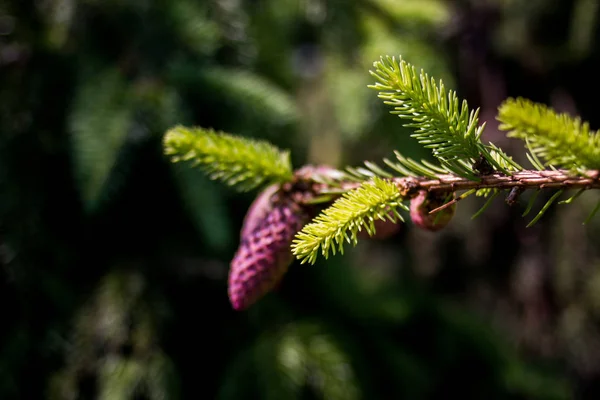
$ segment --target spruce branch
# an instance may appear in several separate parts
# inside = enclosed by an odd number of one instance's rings
[[[412,169],[421,169],[423,174],[417,175],[406,169],[400,170],[401,176],[386,177],[387,181],[394,182],[404,197],[411,197],[411,194],[423,190],[436,193],[447,193],[463,191],[471,191],[478,196],[486,197],[498,191],[512,190],[507,201],[508,205],[513,205],[524,190],[545,189],[560,189],[565,190],[580,189],[573,197],[560,203],[569,204],[585,191],[592,189],[600,189],[600,170],[588,170],[581,174],[576,175],[567,170],[527,170],[517,171],[510,175],[505,175],[499,172],[472,180],[450,172],[441,173],[409,159],[405,163],[413,163]],[[343,175],[336,181],[321,182],[324,184],[319,187],[319,192],[344,194],[361,186],[361,180],[371,179],[374,174],[369,175],[364,168],[347,168],[348,172]],[[367,166],[372,164],[366,161]]]
[[[394,223],[405,220],[396,210],[401,207],[408,212],[408,207],[402,203],[402,195],[394,183],[374,176],[373,180],[365,182],[355,189],[347,192],[299,232],[292,244],[292,253],[304,263],[308,262],[314,264],[319,252],[327,259],[331,250],[334,255],[338,251],[343,255],[343,243],[347,242],[356,245],[358,241],[358,234],[363,228],[372,236],[375,232],[374,223],[376,219],[384,221],[388,220]]]
[[[203,128],[188,128],[181,126],[176,126],[168,131],[164,137],[164,153],[169,156],[172,162],[189,161],[196,165],[200,165],[208,174],[211,179],[220,180],[241,191],[248,191],[269,183],[286,182],[292,180],[292,168],[288,151],[281,151],[267,142],[244,138]]]
[[[600,169],[600,133],[591,131],[588,122],[582,122],[580,118],[574,118],[564,113],[559,113],[542,104],[535,103],[529,100],[521,98],[508,98],[499,108],[498,120],[501,122],[500,129],[508,131],[508,136],[522,139],[531,153],[530,160],[535,167],[539,169],[543,167],[555,167],[567,169],[579,173],[588,170]],[[541,162],[538,158],[542,158],[546,162]]]
[[[444,196],[448,199],[435,208],[430,208],[429,214],[440,214],[470,195],[491,195],[485,204],[472,218],[479,216],[501,192],[507,192],[506,203],[513,206],[521,194],[526,190],[536,190],[536,195],[542,189],[557,190],[528,225],[528,227],[536,223],[556,200],[567,190],[579,189],[578,193],[565,202],[569,203],[583,191],[593,189],[600,189],[600,171],[589,171],[585,176],[573,175],[565,170],[526,170],[515,172],[509,176],[499,173],[480,177],[479,180],[473,180],[454,174],[438,174],[434,176],[409,176],[384,179],[375,176],[370,180],[362,183],[354,181],[332,182],[333,188],[323,183],[318,187],[318,193],[331,193],[342,187],[345,192],[333,204],[314,219],[297,234],[292,244],[292,252],[303,263],[307,262],[314,264],[319,253],[328,258],[330,249],[335,256],[337,250],[343,254],[344,241],[356,246],[359,233],[363,226],[372,237],[375,233],[374,220],[379,219],[397,223],[404,220],[398,209],[409,210],[403,201],[415,198],[423,193],[429,193],[432,197]],[[526,214],[532,209],[533,201],[527,207]],[[454,195],[463,191],[462,195]]]
[[[375,70],[369,72],[379,81],[369,87],[379,91],[379,97],[387,104],[395,108],[391,113],[413,121],[403,125],[417,130],[412,134],[424,147],[431,149],[434,155],[443,165],[459,175],[473,179],[491,172],[495,169],[507,174],[512,170],[518,170],[522,168],[499,149],[493,146],[486,146],[480,141],[485,125],[479,125],[478,120],[479,109],[470,110],[466,101],[460,102],[455,91],[446,89],[442,81],[438,84],[423,71],[419,74],[412,65],[399,58],[386,56],[374,63]],[[478,164],[483,168],[472,168]],[[484,159],[486,165],[481,165]]]
[[[600,189],[600,133],[590,131],[588,124],[524,99],[508,99],[499,109],[500,128],[509,131],[509,135],[523,140],[530,153],[526,155],[535,169],[526,170],[492,143],[484,144],[481,139],[485,124],[479,125],[478,110],[470,110],[465,100],[460,103],[457,94],[423,72],[417,73],[415,68],[400,58],[386,57],[374,63],[375,70],[370,73],[379,81],[370,87],[376,89],[385,103],[394,107],[393,113],[409,121],[405,126],[416,129],[413,135],[424,148],[430,148],[440,164],[411,159],[394,150],[395,160],[383,159],[384,167],[368,160],[360,167],[346,167],[343,171],[324,166],[308,166],[292,172],[288,151],[281,151],[266,142],[242,138],[208,129],[177,126],[166,133],[164,139],[165,152],[173,162],[188,160],[202,167],[212,179],[218,179],[241,190],[249,190],[268,183],[279,183],[277,196],[267,198],[266,208],[285,205],[283,213],[297,212],[302,218],[291,218],[292,224],[282,220],[277,228],[286,232],[290,240],[280,248],[291,253],[302,262],[314,264],[319,253],[327,259],[330,253],[344,253],[344,242],[355,246],[364,229],[369,236],[375,236],[382,225],[399,223],[405,219],[399,211],[408,212],[414,225],[430,231],[442,229],[453,219],[457,203],[472,195],[487,197],[485,204],[472,217],[480,216],[498,196],[505,195],[505,203],[513,207],[525,191],[534,190],[522,216],[530,214],[542,188],[554,192],[527,226],[535,224],[553,204],[570,204],[585,191]],[[321,207],[326,207],[309,224],[302,226]],[[576,192],[565,200],[558,201],[567,190]],[[600,201],[587,219],[600,212]],[[248,236],[242,232],[243,243],[248,243]],[[257,267],[254,260],[247,267]]]
[[[588,171],[587,176],[575,176],[564,170],[547,170],[543,171],[531,170],[517,171],[512,176],[506,176],[502,174],[495,174],[488,176],[482,177],[480,181],[473,181],[454,175],[438,175],[437,179],[420,179],[400,178],[393,180],[402,188],[414,190],[413,188],[422,189],[436,192],[440,191],[442,192],[489,188],[494,189],[511,189],[515,187],[519,187],[525,189],[577,189],[581,188],[590,189],[600,189],[600,171]]]
[[[575,175],[566,170],[522,170],[508,176],[498,173],[483,177],[475,181],[453,174],[439,174],[434,178],[425,176],[421,177],[395,177],[388,181],[395,183],[403,196],[410,197],[411,193],[421,190],[432,192],[441,192],[448,193],[474,189],[478,191],[485,189],[508,190],[516,187],[524,190],[539,189],[600,189],[600,171],[596,170],[587,171],[585,176]],[[360,183],[349,182],[344,185],[345,190],[353,190],[359,187]]]

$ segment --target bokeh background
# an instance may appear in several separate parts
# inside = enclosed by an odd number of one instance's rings
[[[571,205],[555,205],[535,227],[524,228],[533,215],[521,218],[528,197],[512,209],[499,200],[478,219],[469,219],[484,200],[478,197],[461,202],[455,220],[441,233],[424,232],[407,223],[396,236],[379,242],[365,240],[345,254],[311,265],[293,264],[281,287],[245,312],[233,312],[227,298],[227,267],[238,245],[241,222],[256,193],[238,194],[183,164],[170,164],[162,154],[161,135],[174,124],[196,125],[267,140],[291,151],[295,167],[322,162],[339,168],[393,156],[393,149],[413,158],[429,157],[368,87],[370,66],[382,55],[398,55],[439,79],[481,110],[481,121],[487,121],[486,137],[523,161],[523,143],[505,139],[494,119],[498,104],[508,96],[523,96],[583,118],[599,128],[600,4],[594,0],[455,0],[1,0],[0,9],[0,399],[441,399],[549,399],[598,398],[600,384],[600,219],[581,225],[599,196],[590,192]]]

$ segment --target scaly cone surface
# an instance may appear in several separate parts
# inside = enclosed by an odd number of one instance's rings
[[[244,219],[240,233],[240,241],[252,234],[264,220],[273,208],[272,199],[274,195],[280,187],[277,183],[269,186],[260,193],[253,202],[247,212]]]
[[[293,260],[293,256],[290,247],[295,234],[299,231],[308,220],[309,216],[290,200],[284,200],[280,203],[274,204],[271,197],[274,191],[268,187],[255,201],[250,209],[244,225],[244,233],[239,247],[231,263],[229,277],[229,286],[228,290],[230,302],[235,310],[245,310],[273,289],[280,281]],[[260,219],[266,209],[266,214]]]

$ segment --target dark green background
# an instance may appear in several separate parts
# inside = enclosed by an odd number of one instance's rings
[[[457,218],[439,234],[420,231],[407,223],[397,235],[382,242],[362,241],[359,246],[316,266],[293,264],[280,289],[246,312],[233,312],[227,298],[227,269],[238,244],[241,221],[255,193],[238,194],[184,165],[171,165],[162,154],[161,135],[174,124],[196,125],[264,139],[291,151],[295,168],[307,163],[324,163],[339,167],[393,156],[393,149],[413,158],[428,157],[368,88],[370,66],[381,55],[399,55],[458,91],[488,124],[485,136],[522,160],[523,144],[506,139],[493,122],[497,106],[506,96],[523,96],[581,116],[598,128],[599,7],[594,0],[437,1],[431,0],[156,0],[3,0],[0,11],[0,399],[436,399],[449,397],[483,399],[561,399],[597,397],[600,377],[600,224],[581,225],[599,195],[588,192],[575,205],[555,205],[536,227],[524,228],[531,217],[520,218],[526,202],[511,209],[499,200],[482,216],[471,222],[470,218],[484,199],[461,201]]]

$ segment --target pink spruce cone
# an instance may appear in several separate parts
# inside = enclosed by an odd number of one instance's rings
[[[291,197],[285,198],[289,189],[285,185],[274,184],[263,190],[254,201],[246,214],[240,233],[240,245],[230,265],[228,288],[230,302],[235,310],[245,310],[265,295],[277,287],[294,258],[291,252],[291,244],[296,234],[313,215],[316,210],[309,207],[302,209],[295,204]],[[308,165],[294,172],[296,182],[311,182],[316,175],[324,175],[334,179],[339,172],[332,168],[324,165],[316,166]],[[290,190],[295,191],[293,185]]]
[[[273,184],[264,189],[256,198],[251,205],[246,214],[244,219],[240,233],[240,239],[247,237],[254,232],[257,228],[264,220],[269,212],[273,209],[272,198],[279,188],[279,184]]]
[[[303,226],[306,221],[306,216],[295,208],[293,203],[289,203],[271,205],[270,209],[260,221],[251,216],[246,221],[246,234],[242,236],[241,243],[231,263],[229,275],[229,286],[228,290],[230,302],[235,310],[245,310],[277,286],[293,260],[293,255],[290,248],[294,236]],[[255,212],[259,214],[258,210],[264,210],[265,204],[256,208],[251,207],[250,213]],[[255,202],[265,201],[260,195]]]
[[[411,199],[410,210],[410,215],[412,220],[415,225],[423,229],[431,231],[438,231],[444,228],[450,222],[454,215],[456,210],[456,203],[451,206],[433,214],[429,214],[430,211],[436,209],[444,204],[444,197],[436,196],[425,191],[420,191],[418,195]]]

